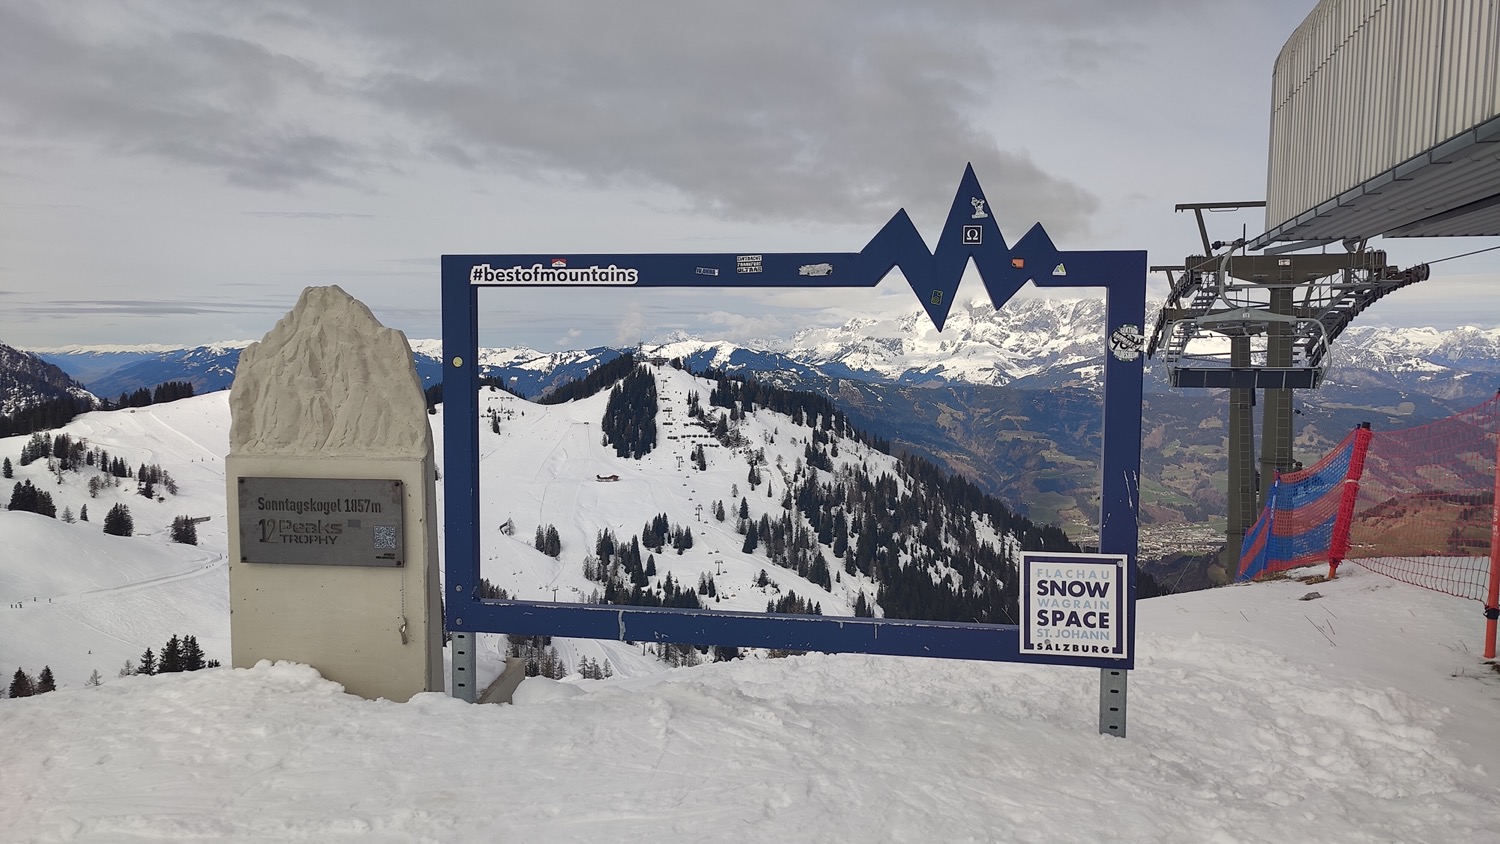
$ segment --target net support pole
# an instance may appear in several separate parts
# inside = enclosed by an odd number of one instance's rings
[[[1353,512],[1356,505],[1366,457],[1373,434],[1369,422],[1364,422],[1355,430],[1349,465],[1341,493],[1340,503],[1329,548],[1329,580],[1334,579],[1338,568],[1349,552]]]
[[[1485,604],[1486,629],[1483,655],[1486,660],[1496,658],[1497,636],[1497,619],[1500,619],[1500,435],[1497,435],[1497,442],[1494,499],[1492,506],[1491,540],[1489,560],[1490,562],[1487,594]]]

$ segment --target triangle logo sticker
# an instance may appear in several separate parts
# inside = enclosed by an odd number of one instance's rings
[[[1052,276],[1066,276],[1067,272],[1063,263],[1058,263],[1052,272]]]

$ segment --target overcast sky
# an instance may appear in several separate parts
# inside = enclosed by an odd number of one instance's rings
[[[438,256],[445,253],[856,251],[902,206],[932,242],[966,163],[971,162],[1010,241],[1040,220],[1062,249],[1148,249],[1151,264],[1173,264],[1199,248],[1192,217],[1172,212],[1177,201],[1263,200],[1272,61],[1314,2],[965,0],[627,4],[607,2],[39,2],[0,1],[0,342],[27,348],[75,343],[195,343],[262,336],[309,285],[339,284],[412,338],[439,337]],[[481,323],[483,342],[550,349],[632,341],[675,329],[745,341],[866,313],[916,309],[908,287],[895,275],[874,291],[718,294],[653,291],[491,291]],[[1385,299],[1364,318],[1367,323],[1500,325],[1495,261],[1486,257],[1443,263],[1436,279]],[[1403,241],[1386,244],[1400,264],[1434,259],[1480,245],[1477,241]],[[1259,213],[1216,216],[1216,238],[1263,230]],[[971,277],[959,296],[982,292]]]

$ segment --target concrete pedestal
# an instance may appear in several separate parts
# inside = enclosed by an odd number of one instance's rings
[[[295,307],[262,341],[244,350],[231,393],[231,452],[225,461],[228,492],[232,664],[246,668],[263,659],[303,662],[361,697],[405,701],[414,694],[443,688],[435,490],[435,462],[424,397],[404,335],[380,325],[367,308],[336,287],[307,289]],[[240,478],[396,479],[402,482],[400,566],[329,564],[314,551],[298,552],[295,563],[255,562],[249,544],[266,540],[247,533],[240,519]],[[350,522],[348,514],[322,514],[326,522]]]

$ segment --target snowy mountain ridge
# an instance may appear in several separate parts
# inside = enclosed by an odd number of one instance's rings
[[[242,350],[256,340],[222,340],[191,347],[169,344],[71,344],[47,347],[35,347],[28,350],[41,356],[54,355],[83,355],[94,356],[117,355],[153,355],[189,349],[201,349],[218,355],[231,350]]]
[[[867,372],[888,380],[910,382],[937,378],[987,385],[1002,385],[1045,370],[1074,366],[1098,358],[1102,353],[1103,304],[1093,300],[1058,300],[1020,299],[998,310],[986,301],[974,300],[952,309],[941,335],[933,329],[922,312],[913,312],[896,319],[858,318],[836,328],[803,330],[792,338],[785,353],[810,366],[837,364],[856,372]]]
[[[46,361],[36,354],[16,349],[0,343],[0,416],[7,417],[59,398],[71,398],[93,405],[96,401],[95,396],[60,368]]]
[[[797,333],[783,351],[789,356],[812,367],[835,363],[893,381],[909,382],[938,377],[972,384],[1002,385],[1050,371],[1074,370],[1084,375],[1082,380],[1097,383],[1098,372],[1087,365],[1100,361],[1105,311],[1102,300],[1022,299],[997,310],[986,301],[975,300],[954,309],[942,335],[936,332],[915,312],[896,319],[859,318],[831,329],[812,329]],[[1500,372],[1500,329],[1464,326],[1449,330],[1354,325],[1334,343],[1330,379],[1357,372],[1418,373]],[[1161,303],[1149,303],[1145,329],[1150,331]],[[1155,361],[1147,361],[1148,371],[1160,368]]]
[[[1068,373],[1071,384],[1098,385],[1105,306],[1101,300],[1018,299],[999,309],[977,298],[954,308],[941,335],[933,329],[919,310],[890,318],[859,317],[835,327],[805,329],[788,338],[743,344],[676,333],[642,344],[644,353],[667,358],[695,356],[697,365],[728,369],[733,359],[759,359],[771,370],[788,362],[825,376],[913,384],[947,381],[998,387],[1055,373]],[[1471,371],[1500,372],[1500,328],[1462,327],[1446,331],[1429,328],[1395,328],[1354,325],[1334,344],[1330,379],[1358,382],[1369,377],[1455,375]],[[249,341],[228,341],[186,349],[162,345],[120,346],[69,345],[33,350],[105,396],[171,380],[189,380],[202,392],[228,388],[239,352]],[[485,347],[480,350],[480,365],[488,373],[510,373],[529,395],[544,391],[618,355],[618,349],[599,348],[545,352],[523,347]],[[440,378],[441,340],[417,338],[410,343],[425,382],[434,384]],[[1150,305],[1144,330],[1152,327],[1157,304]]]

